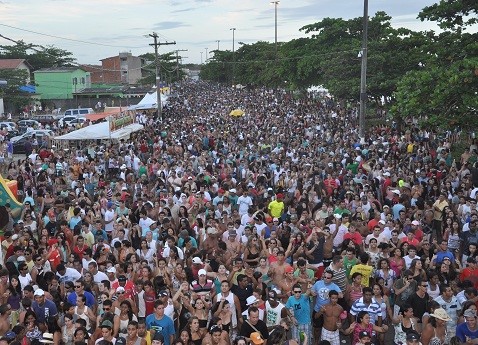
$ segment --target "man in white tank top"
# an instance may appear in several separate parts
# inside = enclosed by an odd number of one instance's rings
[[[243,319],[241,315],[240,303],[238,297],[230,291],[230,283],[224,280],[221,284],[221,292],[214,296],[214,304],[221,301],[222,298],[228,301],[230,305],[230,309],[232,313],[231,319],[232,321],[232,330],[237,332],[237,331],[242,325]]]
[[[277,292],[275,290],[271,290],[268,294],[268,298],[265,304],[265,310],[264,317],[263,321],[266,322],[267,328],[268,326],[269,331],[275,326],[280,325],[280,320],[287,316],[287,309],[280,301],[277,296]]]

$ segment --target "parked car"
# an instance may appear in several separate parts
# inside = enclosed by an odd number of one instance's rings
[[[13,137],[11,139],[13,146],[13,154],[21,153],[25,153],[25,144],[28,140],[32,140],[34,134],[38,142],[38,147],[47,147],[48,142],[47,137],[53,137],[54,135],[53,131],[49,130],[33,130],[25,133],[19,136]]]
[[[77,108],[75,109],[69,109],[65,110],[64,115],[65,116],[78,116],[82,115],[93,114],[94,112],[95,111],[91,108]]]
[[[38,129],[40,126],[41,128],[41,123],[35,120],[27,119],[29,120],[19,120],[17,123],[19,132],[22,133],[26,131],[28,127],[33,127],[31,128]]]
[[[67,124],[69,128],[70,127],[77,127],[79,124],[80,128],[87,120],[88,119],[80,117],[71,121]]]
[[[52,115],[37,115],[32,117],[32,119],[37,121],[43,125],[51,125],[58,120]]]
[[[69,126],[70,122],[79,118],[79,116],[77,115],[72,115],[68,116],[65,116],[58,121],[58,123],[59,127],[63,128],[67,126]],[[83,118],[83,117],[84,116],[80,117]]]
[[[10,136],[14,136],[18,135],[18,129],[17,125],[13,122],[5,121],[7,122],[0,122],[0,130],[5,130],[8,132],[7,137]]]

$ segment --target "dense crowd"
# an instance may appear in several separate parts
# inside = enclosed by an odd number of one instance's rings
[[[456,131],[442,133],[424,129],[415,120],[399,127],[392,122],[370,128],[363,143],[358,136],[357,107],[310,94],[300,97],[280,90],[227,88],[202,82],[191,82],[178,85],[163,112],[163,121],[147,114],[138,114],[146,129],[118,142],[29,155],[24,159],[8,163],[6,178],[17,181],[21,213],[16,216],[7,204],[8,217],[1,234],[0,307],[0,344],[124,345],[339,344],[345,339],[353,345],[386,344],[389,336],[395,344],[477,344],[478,257],[478,178],[476,142],[471,138],[462,154],[454,160],[451,151]],[[237,107],[246,113],[241,117],[228,116]]]

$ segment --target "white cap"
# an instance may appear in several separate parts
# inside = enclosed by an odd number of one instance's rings
[[[17,262],[25,262],[26,260],[24,256],[20,256],[17,258]]]
[[[116,288],[116,292],[118,293],[119,292],[125,292],[125,288],[121,286],[120,286]]]
[[[194,264],[201,264],[203,263],[201,259],[198,257],[193,257],[192,262]]]
[[[40,289],[38,289],[34,292],[34,296],[44,296],[45,294],[44,290]]]
[[[400,196],[401,193],[400,192],[398,189],[394,189],[396,190],[392,190],[392,193],[394,193]]]
[[[334,217],[337,219],[341,219],[342,217],[342,215],[340,214],[334,214]]]
[[[258,300],[254,295],[247,297],[246,302],[246,303],[248,306],[253,304],[259,301]]]
[[[390,176],[390,173],[387,171],[382,174],[385,176]]]
[[[205,275],[207,274],[206,270],[204,269],[200,269],[198,272],[198,276]]]
[[[11,237],[13,241],[18,239],[20,237],[16,234],[15,234]]]
[[[182,190],[181,189],[180,187],[175,187],[174,191],[175,189],[175,192]]]
[[[127,191],[127,187],[125,186],[123,186],[121,190],[123,191]]]
[[[116,273],[116,271],[115,267],[111,267],[107,269],[106,272],[109,273]]]
[[[237,192],[235,188],[233,188],[228,191],[231,193],[236,193]]]
[[[414,220],[413,222],[412,220],[412,225],[413,225],[417,226],[421,224],[416,220]]]
[[[123,170],[125,170],[127,168],[125,164],[124,164],[122,165],[121,165],[120,169]]]

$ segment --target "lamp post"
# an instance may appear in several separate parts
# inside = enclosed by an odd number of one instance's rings
[[[202,59],[203,55],[203,52],[202,51],[200,52],[201,58],[201,66],[203,63],[203,57]]]
[[[235,82],[235,32],[236,28],[230,28],[231,32],[232,31],[233,40],[232,44],[233,42],[232,50],[233,48],[233,54],[232,77],[232,83],[234,86]]]
[[[278,4],[281,2],[277,0],[276,1],[272,1],[269,3],[274,4],[275,8],[275,55],[277,59],[277,49],[278,51],[277,42],[277,12]]]
[[[217,49],[219,52],[220,48],[219,46],[220,40],[216,40],[217,44]]]
[[[366,142],[365,141],[365,123],[366,107],[367,95],[366,84],[367,62],[367,51],[368,29],[368,0],[364,0],[363,26],[363,38],[361,56],[361,72],[360,95],[360,100],[359,123],[359,136],[362,143]]]
[[[206,54],[205,55],[205,62],[207,62],[208,58],[208,49],[206,46],[205,50]]]

